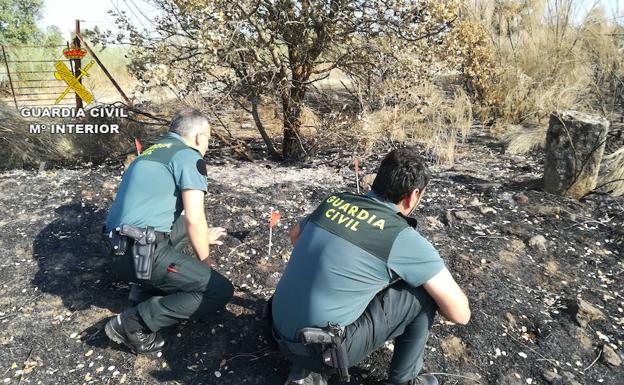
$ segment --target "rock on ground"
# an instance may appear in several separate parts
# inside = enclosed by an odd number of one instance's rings
[[[571,303],[571,310],[575,313],[575,317],[578,323],[582,327],[586,327],[591,322],[597,320],[604,319],[604,313],[599,309],[587,301],[583,299],[579,299]]]
[[[622,362],[622,359],[619,353],[609,346],[605,345],[603,349],[603,355],[604,361],[608,364],[612,366],[617,367],[621,366]]]
[[[599,116],[573,111],[565,111],[551,115],[547,135],[545,164],[544,169],[544,190],[551,193],[563,195],[578,199],[584,196],[597,187],[597,181],[606,141],[609,124],[607,120]]]

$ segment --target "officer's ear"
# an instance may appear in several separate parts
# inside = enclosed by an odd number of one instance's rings
[[[426,186],[424,187],[423,188],[418,190],[418,201],[420,202],[422,198],[423,194],[424,195],[426,191]]]
[[[413,209],[418,205],[422,196],[422,194],[423,190],[417,189],[415,189],[410,193],[409,198],[409,206]]]

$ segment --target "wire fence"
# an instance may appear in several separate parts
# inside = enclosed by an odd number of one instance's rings
[[[62,100],[58,100],[60,95],[67,89],[68,85],[62,80],[57,79],[54,75],[56,62],[63,62],[75,74],[74,63],[63,56],[63,48],[69,48],[69,45],[1,45],[0,50],[0,101],[8,105],[13,104],[17,110],[25,107],[66,106],[75,106],[73,95],[75,95],[73,91],[65,96]]]

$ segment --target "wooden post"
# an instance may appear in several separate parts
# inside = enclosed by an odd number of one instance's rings
[[[8,58],[3,44],[2,47],[2,52],[6,67],[9,82],[11,90],[15,105],[16,109],[19,110],[18,104],[16,99],[15,92],[13,85],[8,63]]]
[[[133,105],[132,101],[125,94],[120,86],[110,73],[91,48],[78,32],[77,37],[83,44],[85,48],[91,55],[95,61],[100,67],[109,79],[126,102],[128,106],[132,107]]]
[[[73,41],[74,48],[81,48],[81,42],[78,36],[80,35],[80,20],[76,19],[75,22],[75,37]],[[81,73],[81,59],[79,58],[77,59],[73,59],[74,67],[74,76],[77,78]],[[76,109],[81,109],[83,106],[83,102],[81,98],[76,93],[75,99],[76,97]],[[82,79],[77,80],[82,84]]]

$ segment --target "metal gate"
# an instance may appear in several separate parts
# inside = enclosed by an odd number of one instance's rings
[[[17,110],[27,107],[74,106],[78,109],[83,107],[83,100],[77,93],[86,93],[90,95],[82,86],[81,76],[87,75],[86,71],[95,61],[129,107],[133,103],[81,35],[80,30],[80,20],[75,20],[75,30],[72,44],[60,45],[0,45],[2,62],[0,62],[0,102],[14,105]],[[93,60],[82,69],[81,59],[88,52]],[[74,104],[72,98],[67,96],[69,93],[74,94]]]
[[[63,49],[70,47],[67,45],[2,45],[0,52],[2,59],[0,63],[0,100],[8,105],[13,104],[17,110],[25,107],[76,106],[74,99],[79,99],[66,96],[57,105],[55,102],[68,86],[54,76],[56,62],[62,61],[75,73],[75,61],[64,58]]]

